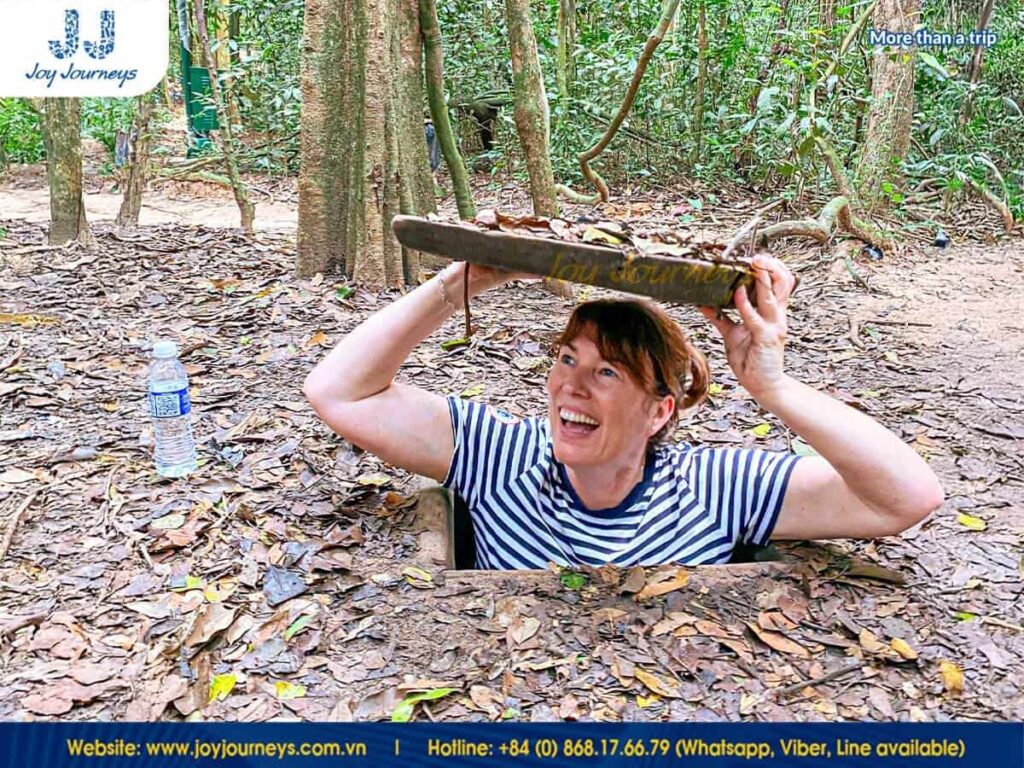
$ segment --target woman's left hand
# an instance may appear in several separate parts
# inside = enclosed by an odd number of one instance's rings
[[[734,302],[742,321],[738,324],[711,307],[700,307],[701,312],[716,328],[724,339],[728,361],[740,384],[757,400],[767,396],[782,383],[784,378],[783,359],[787,328],[786,307],[796,281],[790,269],[780,259],[760,254],[753,259],[757,308],[752,305],[745,286],[738,288],[734,295]]]

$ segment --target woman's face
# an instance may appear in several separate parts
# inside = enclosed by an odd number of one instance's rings
[[[549,417],[556,459],[564,464],[581,467],[621,462],[643,454],[648,440],[669,418],[675,405],[672,395],[659,399],[649,396],[622,366],[604,360],[592,338],[582,335],[560,347],[548,377]]]

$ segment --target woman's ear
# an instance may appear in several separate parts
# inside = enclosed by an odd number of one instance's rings
[[[652,428],[648,437],[652,437],[660,431],[671,418],[674,414],[676,409],[676,401],[674,396],[670,394],[658,399],[654,400],[651,413],[652,421]]]

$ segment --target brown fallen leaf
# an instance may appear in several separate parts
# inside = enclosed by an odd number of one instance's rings
[[[773,649],[780,652],[805,657],[810,657],[810,653],[808,649],[783,635],[777,632],[762,629],[755,623],[751,621],[746,621],[747,625],[758,639]]]
[[[83,685],[87,686],[110,679],[117,671],[115,667],[94,663],[79,663],[74,666],[71,671],[71,677],[77,682]]]
[[[961,668],[953,662],[942,659],[939,663],[940,674],[945,688],[947,692],[954,696],[958,696],[962,694],[964,689],[964,676]]]
[[[672,632],[685,625],[693,624],[697,618],[684,612],[672,612],[665,618],[656,623],[651,630],[651,635],[655,637]]]
[[[313,346],[318,346],[325,345],[328,341],[326,333],[321,330],[318,330],[307,339],[304,343],[304,347],[309,348]]]
[[[635,600],[640,601],[681,589],[687,585],[688,579],[688,572],[680,568],[675,577],[667,580],[645,586],[640,592],[635,595]]]
[[[706,619],[701,619],[696,621],[694,626],[700,634],[718,638],[727,638],[733,635],[721,625],[714,621]]]
[[[880,641],[874,633],[864,627],[859,633],[858,637],[861,647],[865,652],[891,659],[897,659],[902,656],[893,648]]]
[[[915,660],[919,657],[914,649],[904,640],[900,638],[894,638],[891,642],[891,648],[903,658],[907,660]]]
[[[745,693],[741,695],[739,707],[739,714],[745,716],[753,714],[757,705],[760,701],[760,698],[753,694]]]
[[[205,644],[218,633],[226,629],[233,623],[237,611],[220,603],[213,603],[207,605],[200,611],[192,630],[185,643],[186,646],[193,647]]]
[[[581,703],[573,694],[569,693],[564,696],[559,705],[558,712],[559,717],[563,720],[580,720],[583,714]]]
[[[507,638],[509,645],[514,647],[523,645],[525,643],[537,633],[540,627],[540,621],[532,617],[516,617],[508,627]]]
[[[627,659],[616,656],[610,667],[610,671],[613,677],[625,688],[629,688],[633,685],[636,670],[632,662]]]
[[[0,473],[0,483],[17,484],[31,481],[36,479],[36,475],[30,471],[17,468],[12,468]]]
[[[868,698],[871,704],[888,720],[896,720],[896,714],[893,708],[891,700],[887,692],[877,686],[873,686],[869,691]]]
[[[613,626],[616,621],[629,614],[625,611],[621,609],[608,607],[597,610],[593,612],[592,616],[597,624],[601,624],[607,622]]]
[[[778,611],[761,611],[758,617],[758,623],[761,628],[765,630],[781,632],[791,631],[797,629],[797,624]]]
[[[629,570],[626,580],[622,584],[619,589],[620,594],[631,594],[640,592],[644,588],[646,581],[646,577],[644,569],[640,566],[635,566]]]
[[[902,585],[906,583],[906,578],[904,574],[884,567],[866,563],[854,563],[845,573],[845,575],[854,577],[869,578]]]
[[[126,721],[154,721],[159,720],[170,703],[186,694],[188,690],[188,684],[183,678],[176,674],[171,674],[165,677],[146,681],[135,687],[134,692],[135,697],[127,706],[124,717]]]
[[[635,668],[634,673],[637,680],[638,680],[649,689],[658,695],[669,698],[681,698],[681,694],[677,683],[663,678],[639,668]]]
[[[40,715],[54,716],[64,714],[70,711],[74,705],[71,700],[48,694],[32,694],[21,699],[21,705],[30,712]]]
[[[503,698],[501,694],[486,686],[482,685],[474,685],[470,687],[469,696],[473,704],[481,710],[487,713],[489,717],[494,718],[499,717],[503,709]]]

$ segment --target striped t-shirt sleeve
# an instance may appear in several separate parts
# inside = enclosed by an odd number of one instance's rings
[[[780,513],[791,472],[800,457],[792,454],[751,449],[701,447],[691,453],[686,473],[687,483],[708,512],[718,517],[727,529],[732,542],[763,546],[768,543]]]
[[[524,422],[492,406],[450,395],[447,399],[451,418],[454,443],[453,459],[442,485],[460,494],[471,508],[477,505],[482,489],[494,487],[501,469],[511,470],[510,464],[521,464],[524,446],[521,434]]]

